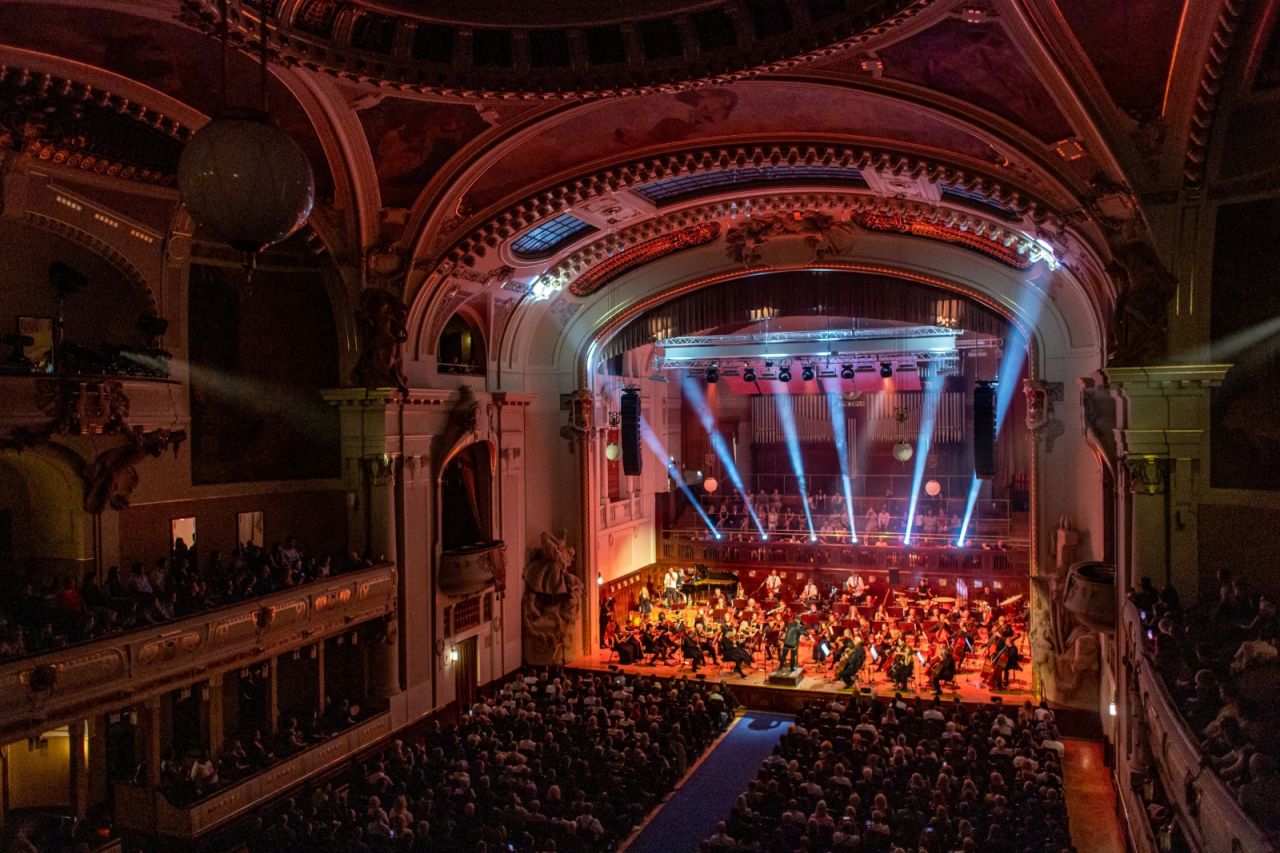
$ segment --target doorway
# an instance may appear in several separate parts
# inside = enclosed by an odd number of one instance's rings
[[[454,645],[458,655],[455,664],[455,693],[459,714],[476,703],[478,677],[478,653],[477,637],[474,635]]]

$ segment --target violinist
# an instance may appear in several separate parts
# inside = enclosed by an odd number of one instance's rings
[[[890,679],[895,685],[898,690],[905,691],[914,672],[914,656],[911,650],[901,637],[891,653],[892,659],[889,672]]]
[[[720,644],[720,651],[723,660],[734,663],[734,672],[741,678],[746,678],[746,674],[743,670],[743,664],[752,664],[751,654],[741,647],[733,638],[732,630],[727,630],[721,635]]]
[[[680,626],[679,635],[681,653],[691,665],[692,671],[695,675],[704,663],[702,648],[694,632],[686,627]]]
[[[711,659],[713,666],[719,666],[719,662],[713,635],[710,629],[703,622],[695,622],[694,632],[695,636],[695,641],[699,647]]]

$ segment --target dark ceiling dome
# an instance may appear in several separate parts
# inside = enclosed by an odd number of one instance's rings
[[[261,0],[242,0],[231,15],[251,43],[256,40],[258,8],[263,4],[278,26],[274,31],[275,51],[282,59],[319,70],[432,94],[534,98],[674,91],[709,82],[725,81],[817,58],[880,33],[926,9],[934,0],[645,0],[527,0],[518,4],[496,0]],[[187,18],[212,31],[218,19],[218,0],[186,0]]]

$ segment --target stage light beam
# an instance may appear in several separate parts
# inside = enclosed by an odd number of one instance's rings
[[[920,491],[922,487],[927,459],[930,450],[943,384],[942,377],[931,375],[924,379],[925,385],[920,428],[915,453],[915,465],[903,545],[911,545],[911,539]]]
[[[646,419],[642,415],[640,421],[640,435],[645,444],[662,462],[666,468],[669,476],[679,487],[696,511],[712,535],[718,540],[723,538],[723,534],[716,527],[709,516],[701,506],[660,440],[652,430]]]
[[[797,477],[799,494],[809,533],[809,541],[816,541],[817,537],[807,499],[807,487],[803,464],[803,458],[798,436],[790,392],[787,390],[775,396],[776,404],[793,470]]]
[[[852,544],[857,542],[854,501],[853,501],[849,463],[847,432],[842,394],[836,392],[827,394],[834,441],[837,450],[839,464],[841,468],[841,481]]]
[[[767,534],[752,503],[733,458],[722,436],[716,427],[714,415],[707,404],[706,399],[696,383],[686,373],[681,376],[682,388],[686,398],[694,409],[703,427],[707,433],[713,449],[720,461],[725,473],[743,498],[745,509],[763,539],[768,539]]]

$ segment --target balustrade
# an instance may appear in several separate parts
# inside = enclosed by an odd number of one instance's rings
[[[239,666],[320,638],[347,626],[393,612],[396,605],[396,571],[393,565],[381,564],[158,625],[116,635],[54,652],[0,664],[0,743],[38,734],[53,725],[122,707],[195,678],[200,673]]]

